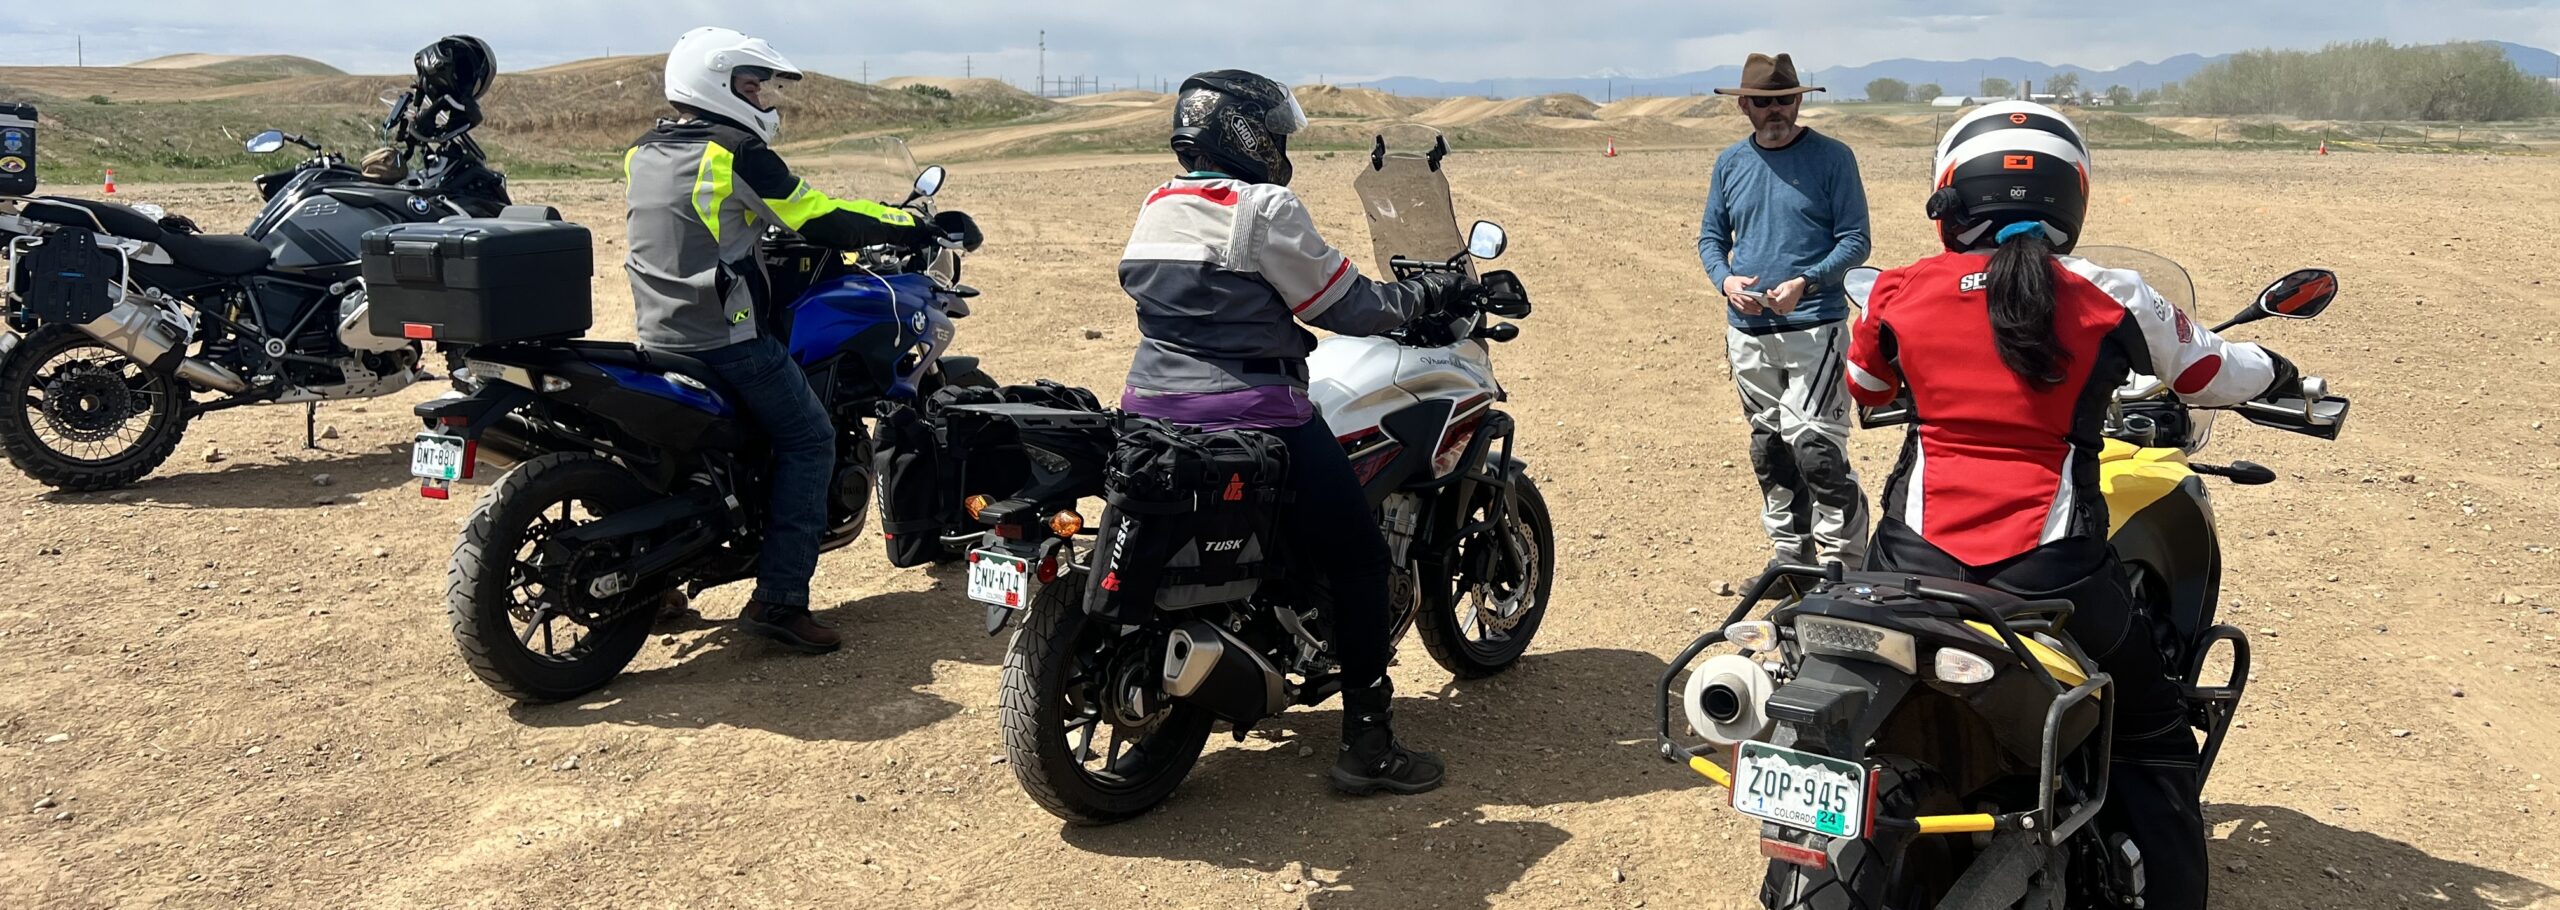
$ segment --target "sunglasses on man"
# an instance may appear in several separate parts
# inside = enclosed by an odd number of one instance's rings
[[[1796,105],[1802,96],[1792,95],[1774,97],[1766,96],[1753,97],[1749,99],[1753,106],[1764,109],[1774,107]]]

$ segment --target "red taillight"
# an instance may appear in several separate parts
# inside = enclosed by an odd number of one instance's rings
[[[438,421],[440,425],[450,427],[457,427],[469,425],[470,419],[464,416],[449,415],[440,417]]]
[[[1760,852],[1764,857],[1816,870],[1828,869],[1828,857],[1822,850],[1778,840],[1763,838],[1760,842]]]
[[[980,553],[973,551],[968,554],[968,561],[973,564],[980,562],[983,559]]]
[[[403,336],[408,339],[427,340],[433,340],[435,331],[433,326],[425,324],[411,323],[403,323]]]
[[[1059,568],[1058,561],[1055,555],[1043,560],[1039,568],[1038,577],[1041,583],[1046,584],[1056,581],[1059,575]]]
[[[1027,530],[1018,525],[1006,524],[996,524],[990,529],[999,537],[1011,540],[1021,540],[1027,538]]]
[[[441,480],[423,480],[420,489],[420,493],[423,498],[439,500],[449,500],[449,489]]]
[[[470,479],[474,477],[476,472],[476,466],[477,440],[466,440],[460,474],[462,479]]]

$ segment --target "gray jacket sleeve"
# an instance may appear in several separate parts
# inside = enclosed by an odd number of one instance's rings
[[[1422,310],[1425,300],[1421,287],[1407,282],[1380,283],[1363,276],[1344,254],[1325,243],[1298,197],[1284,188],[1269,187],[1270,193],[1255,201],[1259,208],[1256,228],[1245,240],[1255,270],[1276,291],[1298,320],[1339,334],[1361,336],[1381,334],[1402,326]]]

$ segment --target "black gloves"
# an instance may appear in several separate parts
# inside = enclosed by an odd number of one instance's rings
[[[929,249],[946,239],[957,239],[965,251],[976,251],[983,244],[984,236],[974,219],[965,213],[957,211],[945,211],[934,214],[930,219],[919,219],[918,232],[922,240],[915,245],[920,249]]]
[[[188,217],[175,214],[164,214],[157,222],[158,226],[169,232],[190,235],[202,233],[200,227]]]
[[[2281,398],[2304,398],[2301,379],[2297,367],[2286,358],[2269,349],[2266,353],[2273,365],[2275,377],[2266,390],[2255,397],[2260,400],[2269,400]]]
[[[1442,272],[1422,274],[1407,280],[1420,290],[1424,312],[1442,311],[1459,312],[1461,305],[1471,302],[1473,296],[1466,277],[1458,274]]]

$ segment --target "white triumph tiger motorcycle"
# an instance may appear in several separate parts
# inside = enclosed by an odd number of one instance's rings
[[[1027,614],[1006,658],[1001,719],[1009,760],[1026,792],[1050,812],[1077,824],[1103,824],[1132,818],[1168,798],[1193,767],[1216,721],[1226,721],[1239,739],[1256,724],[1291,707],[1316,705],[1338,693],[1342,684],[1330,648],[1328,573],[1302,563],[1281,540],[1263,582],[1242,597],[1176,599],[1160,594],[1134,626],[1091,614],[1085,596],[1094,547],[1076,502],[1098,492],[1117,417],[1011,404],[959,407],[1011,425],[1030,471],[1020,491],[968,496],[968,507],[987,532],[951,542],[971,545],[969,595],[988,605],[991,633],[1016,611]],[[1326,338],[1310,359],[1310,396],[1350,457],[1390,545],[1395,638],[1416,627],[1434,659],[1461,678],[1497,674],[1521,658],[1544,617],[1554,565],[1553,527],[1545,501],[1511,448],[1515,423],[1495,406],[1507,397],[1494,375],[1489,345],[1517,338],[1519,326],[1492,319],[1526,317],[1530,304],[1516,277],[1502,270],[1478,276],[1474,261],[1500,256],[1507,241],[1500,226],[1485,221],[1460,234],[1442,166],[1448,144],[1436,131],[1417,129],[1420,150],[1390,151],[1382,135],[1355,185],[1368,211],[1377,260],[1399,279],[1429,272],[1457,273],[1479,282],[1479,299],[1422,315],[1387,336]]]

